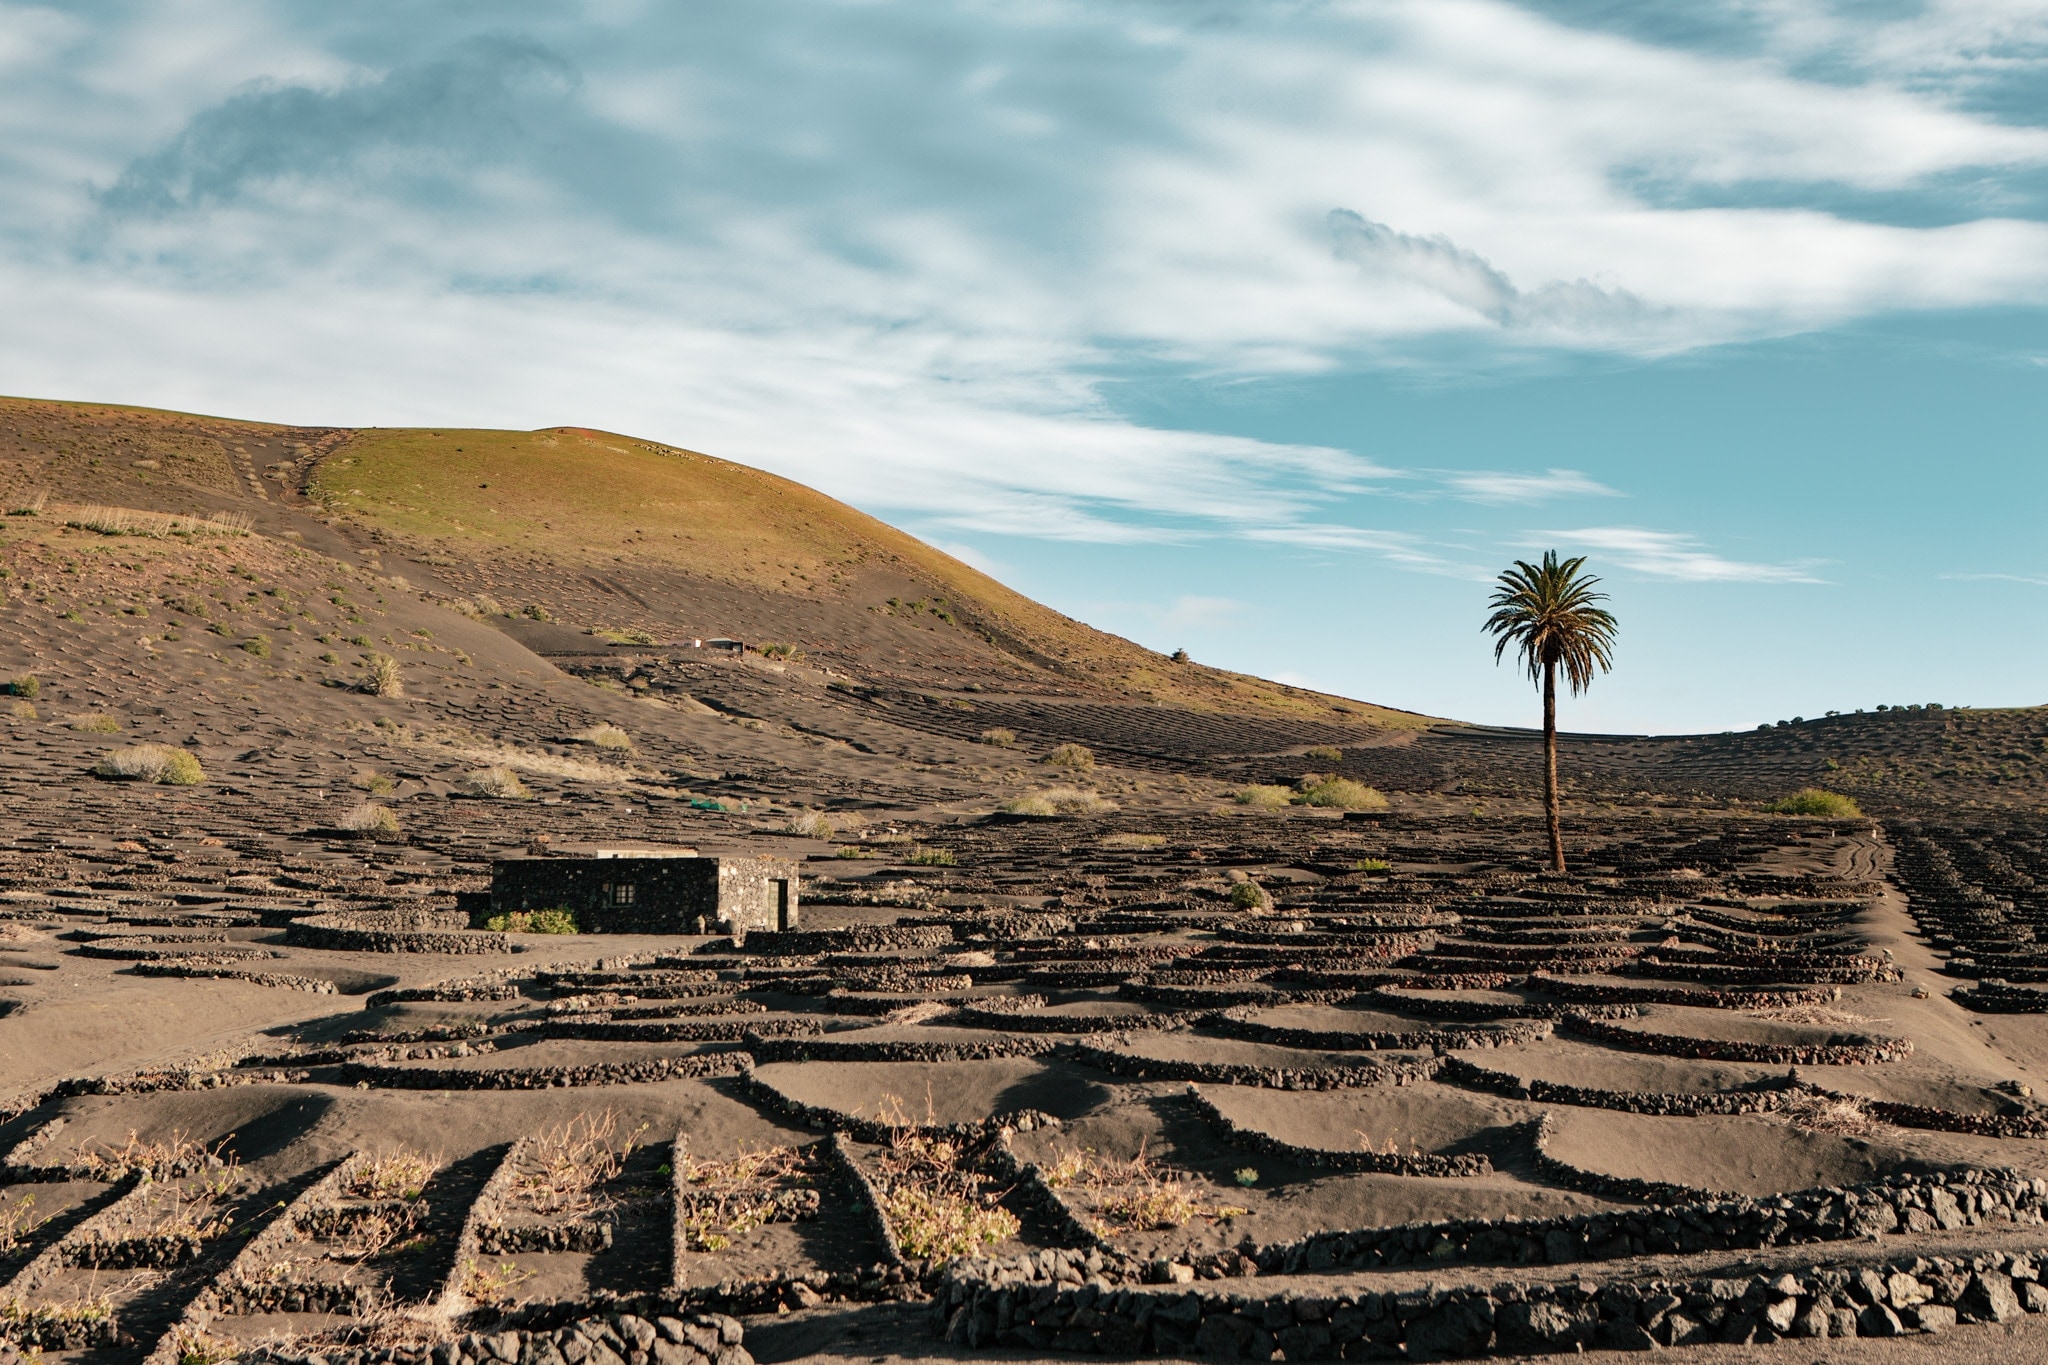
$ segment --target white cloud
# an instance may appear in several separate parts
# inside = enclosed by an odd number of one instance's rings
[[[1185,595],[1176,599],[1159,617],[1160,626],[1171,628],[1204,629],[1223,627],[1236,623],[1249,608],[1245,603],[1232,598],[1216,596]]]
[[[993,578],[1002,579],[1008,576],[1007,566],[995,561],[976,547],[962,542],[929,536],[923,536],[925,543],[978,571]]]
[[[1481,471],[1456,472],[1443,476],[1443,481],[1460,497],[1468,501],[1489,504],[1514,504],[1539,502],[1561,497],[1622,496],[1619,492],[1578,471],[1553,468],[1541,474],[1523,474]]]
[[[1705,549],[1695,535],[1627,527],[1595,527],[1532,533],[1544,544],[1560,543],[1574,550],[1604,551],[1624,566],[1650,576],[1691,582],[1818,583],[1826,581],[1814,575],[1814,563],[1772,564],[1730,560]]]
[[[1651,310],[1642,299],[1623,289],[1605,289],[1584,279],[1548,282],[1530,291],[1519,288],[1489,262],[1440,234],[1426,238],[1400,232],[1348,209],[1334,209],[1328,218],[1337,256],[1360,267],[1369,278],[1413,283],[1502,327],[1574,333],[1638,332],[1651,319]]]
[[[2048,575],[2031,575],[1993,572],[1982,573],[1944,573],[1937,576],[1944,581],[1993,581],[2019,583],[2024,585],[2048,587]]]
[[[1994,217],[1929,230],[1847,219],[1824,206],[1840,186],[1911,194],[1958,173],[1983,182],[2048,164],[2048,132],[1966,112],[1948,91],[2030,62],[2048,21],[1952,0],[1895,22],[1801,20],[1802,5],[1756,5],[1783,57],[1689,53],[1551,22],[1497,0],[1391,0],[1219,11],[1179,5],[774,2],[741,17],[705,7],[616,6],[597,17],[494,10],[487,34],[457,9],[331,10],[290,22],[251,0],[170,0],[96,21],[0,4],[0,286],[0,358],[13,389],[336,422],[606,423],[773,468],[854,501],[962,532],[1117,543],[1219,538],[1368,553],[1428,573],[1473,572],[1422,534],[1342,525],[1341,502],[1403,474],[1330,446],[1151,428],[1119,418],[1100,383],[1122,367],[1161,365],[1229,378],[1340,367],[1442,335],[1506,346],[1665,351],[1898,309],[2048,300],[2048,226]],[[1453,496],[1493,504],[1612,493],[1583,473],[1446,475]],[[1681,577],[1796,577],[1804,571],[1726,562],[1690,544],[1624,550]],[[1804,186],[1806,206],[1740,207],[1742,185]],[[1671,207],[1705,188],[1720,207]]]

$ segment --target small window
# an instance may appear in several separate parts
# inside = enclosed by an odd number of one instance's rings
[[[611,886],[611,903],[616,906],[627,906],[635,904],[636,886],[628,882]]]

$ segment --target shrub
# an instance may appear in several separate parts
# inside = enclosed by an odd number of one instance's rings
[[[1077,743],[1063,743],[1044,756],[1041,762],[1049,765],[1078,770],[1092,769],[1095,765],[1095,757],[1090,749]]]
[[[1313,747],[1306,751],[1305,756],[1311,760],[1324,763],[1337,763],[1343,760],[1343,751],[1335,747],[1326,745]]]
[[[1245,881],[1233,885],[1228,893],[1231,904],[1242,910],[1256,912],[1261,912],[1271,908],[1271,896],[1255,882]]]
[[[1260,1177],[1259,1171],[1252,1167],[1238,1168],[1233,1173],[1233,1178],[1240,1187],[1251,1187],[1256,1185]]]
[[[1101,842],[1104,848],[1144,849],[1162,847],[1167,843],[1166,835],[1153,833],[1119,832],[1106,835]]]
[[[837,858],[850,860],[873,859],[881,856],[874,851],[857,845],[849,844],[839,846],[835,854]]]
[[[123,728],[119,720],[112,715],[104,712],[77,715],[68,722],[68,728],[75,732],[108,734],[120,732]]]
[[[462,791],[473,796],[503,799],[524,799],[532,795],[513,769],[503,766],[493,766],[472,771],[463,778],[460,785]]]
[[[1161,1230],[1182,1227],[1204,1212],[1191,1189],[1175,1177],[1141,1188],[1112,1195],[1101,1203],[1101,1211],[1108,1220],[1134,1229]]]
[[[1355,781],[1339,777],[1325,777],[1301,789],[1293,798],[1300,805],[1351,810],[1381,810],[1387,808],[1388,802],[1378,791]]]
[[[38,712],[34,704],[26,700],[16,699],[11,704],[11,715],[18,720],[33,720],[38,718]]]
[[[598,723],[579,733],[575,739],[607,751],[625,753],[633,753],[634,746],[629,734],[620,727],[607,723]]]
[[[929,1260],[970,1255],[987,1245],[999,1244],[1015,1236],[1022,1226],[1016,1216],[999,1206],[987,1207],[945,1191],[905,1185],[884,1196],[885,1210],[902,1252],[909,1257]]]
[[[798,815],[785,826],[785,833],[820,840],[831,839],[837,831],[831,819],[822,812],[811,811]]]
[[[354,1168],[344,1186],[344,1192],[355,1199],[417,1201],[441,1164],[439,1159],[402,1147]]]
[[[1767,812],[1781,814],[1852,818],[1861,816],[1860,808],[1851,797],[1814,787],[1808,787],[1768,804],[1764,808]]]
[[[343,815],[337,826],[346,831],[380,839],[397,837],[400,833],[400,825],[395,813],[385,806],[368,801],[359,803]]]
[[[1003,727],[992,727],[981,732],[978,742],[995,747],[1007,748],[1015,745],[1017,737],[1013,730]]]
[[[186,750],[162,745],[139,745],[109,751],[92,770],[99,776],[124,780],[136,780],[168,785],[193,785],[205,781],[199,761]]]
[[[1005,813],[1041,817],[1087,815],[1114,809],[1113,805],[1092,791],[1066,787],[1057,787],[1026,795],[1005,803],[1000,809]]]
[[[6,691],[11,695],[32,701],[39,695],[40,689],[39,679],[33,673],[15,676],[6,686]]]
[[[270,658],[272,653],[271,643],[268,637],[259,635],[250,638],[242,642],[239,647],[245,652],[257,658]]]
[[[949,867],[957,865],[957,858],[951,851],[940,848],[930,848],[920,845],[913,848],[905,861],[910,864],[921,866],[940,866]]]
[[[1254,785],[1241,789],[1233,795],[1238,804],[1259,809],[1272,809],[1285,807],[1291,803],[1294,794],[1286,787],[1274,785]]]
[[[1391,865],[1386,859],[1372,858],[1362,858],[1355,861],[1352,865],[1352,870],[1365,873],[1385,873],[1391,871]]]
[[[381,697],[398,697],[403,695],[403,681],[398,662],[390,656],[379,653],[372,656],[365,666],[364,677],[359,685],[362,692]]]
[[[522,609],[521,614],[528,619],[540,622],[551,622],[555,619],[546,607],[537,603],[530,603]]]
[[[373,795],[385,795],[395,790],[395,781],[390,777],[378,772],[366,770],[355,775],[351,780],[351,785]]]
[[[768,643],[761,646],[759,652],[764,658],[784,660],[794,662],[800,661],[805,657],[803,652],[799,647],[784,643]]]
[[[335,665],[340,663],[340,656],[331,650],[324,651],[318,656],[320,661],[329,665]]]
[[[573,913],[567,909],[557,908],[530,912],[516,911],[489,917],[483,924],[485,929],[503,932],[563,935],[575,935],[581,932]]]

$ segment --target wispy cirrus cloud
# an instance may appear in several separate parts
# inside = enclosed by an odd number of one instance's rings
[[[1641,331],[1658,314],[1643,299],[1623,288],[1604,288],[1585,279],[1549,281],[1526,291],[1486,259],[1441,234],[1418,236],[1375,222],[1348,208],[1332,209],[1327,217],[1337,257],[1359,267],[1370,280],[1415,285],[1504,328],[1546,330],[1564,334],[1611,336]]]
[[[1511,504],[1534,503],[1568,497],[1617,497],[1623,494],[1578,471],[1554,468],[1538,474],[1485,471],[1456,472],[1443,475],[1441,480],[1459,497],[1468,501],[1487,504]]]
[[[1247,540],[1308,550],[1370,554],[1396,567],[1413,571],[1460,578],[1484,580],[1485,572],[1460,558],[1429,536],[1418,532],[1368,528],[1329,522],[1299,522],[1283,525],[1252,525],[1239,529],[1238,536]]]
[[[2048,587],[2048,574],[2033,575],[1998,572],[1952,572],[1937,575],[1943,581],[1985,581],[2008,582],[2032,586]]]
[[[1433,365],[1431,341],[1642,355],[1800,330],[1895,310],[2048,300],[2048,225],[1987,212],[1927,229],[1854,217],[1829,199],[1841,184],[1937,201],[1956,180],[2021,187],[2048,165],[2048,130],[1968,107],[1991,69],[2039,71],[2043,23],[1948,0],[1896,18],[1796,21],[1797,6],[1751,7],[1764,57],[1562,19],[1504,0],[1397,0],[1322,6],[1127,5],[765,1],[754,7],[253,7],[223,0],[71,12],[0,2],[0,281],[17,304],[0,321],[0,358],[18,388],[358,423],[599,421],[778,469],[855,501],[960,532],[1135,544],[1227,538],[1367,553],[1420,572],[1466,573],[1428,532],[1347,527],[1351,501],[1403,476],[1347,450],[1283,439],[1159,428],[1120,415],[1113,382],[1142,371],[1229,382],[1374,364]],[[1614,493],[1585,474],[1454,473],[1438,485],[1453,499],[1501,506]],[[1630,553],[1705,580],[1780,571],[1669,544]],[[1673,206],[1704,186],[1715,208]]]
[[[1777,564],[1730,560],[1706,548],[1696,535],[1632,527],[1592,527],[1534,532],[1542,545],[1560,544],[1571,549],[1603,552],[1625,567],[1653,577],[1689,582],[1771,583],[1826,583],[1814,571],[1818,566],[1812,562]]]

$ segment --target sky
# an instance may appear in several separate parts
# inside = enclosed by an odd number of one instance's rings
[[[1547,549],[1586,557],[1622,627],[1613,673],[1560,707],[1566,728],[1637,733],[1716,731],[1881,704],[2024,705],[2048,702],[2048,0],[1527,0],[1094,0],[652,0],[257,3],[247,0],[0,3],[0,391],[313,424],[607,427],[775,470],[894,522],[1063,611],[1162,651],[1440,716],[1531,724],[1536,694],[1480,632],[1492,576]]]

